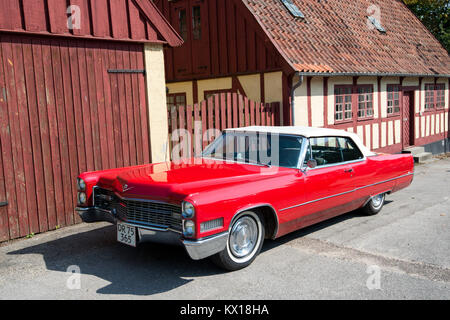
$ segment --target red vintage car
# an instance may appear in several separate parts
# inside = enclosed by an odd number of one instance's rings
[[[196,260],[210,257],[219,265],[228,270],[236,270],[247,266],[254,261],[261,249],[264,239],[275,239],[299,229],[356,209],[367,215],[377,214],[383,206],[386,195],[406,187],[412,182],[414,171],[413,157],[409,154],[377,154],[367,149],[355,134],[339,130],[303,127],[249,127],[227,130],[203,151],[201,157],[182,161],[152,164],[80,174],[78,178],[78,212],[84,222],[107,221],[117,224],[117,241],[133,246],[146,241],[182,244],[191,258]]]

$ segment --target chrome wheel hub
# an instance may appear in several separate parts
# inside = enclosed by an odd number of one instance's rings
[[[380,195],[374,196],[372,199],[372,201],[373,207],[377,208],[381,206],[383,202],[383,196],[385,195],[381,194]]]
[[[258,238],[258,228],[257,224],[255,220],[247,216],[239,219],[234,225],[230,234],[229,241],[230,249],[233,255],[239,258],[245,257],[251,253],[254,249],[256,245]]]

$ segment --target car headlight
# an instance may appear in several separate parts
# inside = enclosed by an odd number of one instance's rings
[[[87,197],[85,192],[79,192],[78,195],[78,203],[82,205],[86,204],[87,200]]]
[[[78,178],[77,181],[77,187],[79,191],[85,191],[86,189],[86,184],[84,180],[80,178]]]
[[[194,205],[189,202],[184,201],[182,205],[182,214],[183,218],[188,219],[192,219],[195,215],[195,210]]]
[[[186,237],[193,237],[195,234],[195,224],[192,220],[188,220],[184,222],[183,227],[183,235]]]

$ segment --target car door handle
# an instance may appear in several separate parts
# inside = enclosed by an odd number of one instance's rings
[[[353,172],[353,168],[349,168],[351,169],[345,169],[344,172],[348,173],[352,173]]]

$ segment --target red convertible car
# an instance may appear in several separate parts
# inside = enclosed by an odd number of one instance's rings
[[[117,224],[117,241],[133,246],[141,242],[150,241],[182,244],[191,258],[196,260],[210,257],[219,265],[228,270],[236,270],[247,266],[254,261],[261,249],[264,239],[275,239],[296,230],[356,209],[368,215],[377,214],[383,206],[386,195],[406,187],[412,182],[414,171],[413,157],[409,154],[377,154],[367,149],[355,134],[339,130],[303,127],[249,127],[227,130],[203,151],[202,156],[185,161],[143,165],[81,174],[78,178],[78,212],[84,222],[107,221]]]

